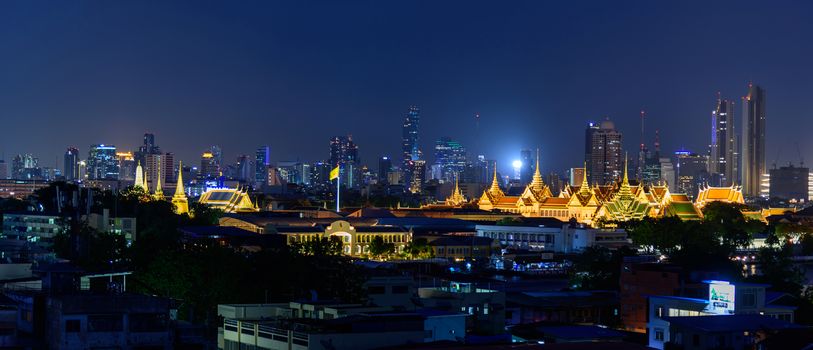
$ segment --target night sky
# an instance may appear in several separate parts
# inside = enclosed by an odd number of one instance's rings
[[[375,168],[378,155],[399,155],[401,124],[408,105],[417,104],[422,109],[421,142],[424,154],[431,154],[434,141],[443,135],[458,139],[474,154],[484,154],[507,167],[523,147],[541,147],[544,171],[559,170],[582,164],[585,123],[609,116],[625,135],[625,148],[634,153],[639,141],[639,110],[648,111],[647,138],[650,143],[658,127],[665,153],[682,147],[704,153],[710,138],[710,115],[718,92],[739,102],[751,80],[767,89],[768,163],[798,161],[797,142],[807,160],[813,163],[813,142],[809,137],[813,122],[813,3],[686,1],[594,2],[502,1],[376,1],[205,2],[197,1],[0,1],[0,150],[9,162],[14,154],[28,152],[40,157],[41,166],[61,166],[65,147],[75,145],[85,157],[91,143],[112,143],[124,149],[136,149],[144,132],[155,132],[158,145],[197,165],[200,152],[213,144],[221,145],[229,163],[239,154],[252,154],[258,145],[271,144],[273,161],[327,159],[329,136],[352,134],[363,161]],[[481,115],[479,130],[475,127],[475,112]]]

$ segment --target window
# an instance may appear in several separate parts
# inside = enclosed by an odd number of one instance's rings
[[[662,306],[656,306],[656,313],[657,317],[662,318],[664,315],[664,307]]]
[[[656,341],[664,341],[664,330],[660,328],[655,328],[654,332],[654,336]]]
[[[156,313],[154,314],[131,314],[129,317],[129,327],[131,332],[161,332],[167,330],[167,314]]]
[[[66,320],[65,323],[65,332],[68,333],[76,333],[81,331],[81,321],[79,320]]]
[[[392,289],[392,293],[395,294],[407,294],[408,292],[408,286],[398,285],[400,286],[393,286]]]
[[[121,314],[101,314],[97,315],[88,315],[88,332],[119,332],[123,330],[123,325],[122,318],[123,318]]]
[[[385,287],[383,286],[370,286],[367,288],[368,294],[385,294]]]

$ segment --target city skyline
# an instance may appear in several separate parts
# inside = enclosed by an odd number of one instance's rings
[[[804,131],[812,126],[803,97],[813,88],[813,74],[804,59],[813,50],[801,34],[813,30],[800,11],[779,7],[756,11],[738,5],[729,22],[770,21],[769,27],[727,26],[710,19],[715,11],[703,11],[666,4],[632,3],[616,6],[588,4],[570,6],[526,3],[496,8],[473,2],[462,8],[453,4],[396,4],[371,6],[382,17],[366,18],[361,4],[247,4],[224,8],[179,2],[170,4],[131,4],[110,9],[99,2],[76,8],[66,4],[9,3],[0,5],[3,26],[42,46],[0,37],[13,55],[0,61],[10,74],[0,84],[0,113],[16,122],[6,128],[0,149],[7,163],[14,154],[32,153],[45,165],[58,164],[66,147],[77,146],[83,158],[91,144],[114,144],[121,150],[135,150],[144,131],[156,134],[164,148],[191,165],[212,143],[222,146],[229,162],[241,154],[252,155],[259,145],[270,144],[272,160],[323,160],[328,137],[352,134],[365,161],[387,155],[396,159],[402,145],[396,141],[408,105],[421,107],[421,148],[426,154],[435,141],[446,135],[466,146],[468,153],[498,160],[502,172],[510,172],[509,161],[519,158],[520,149],[541,149],[543,170],[560,171],[577,165],[583,151],[573,141],[588,122],[610,117],[622,132],[637,140],[640,110],[647,110],[646,140],[659,128],[664,153],[684,148],[705,155],[708,144],[708,116],[718,91],[735,101],[746,94],[749,80],[771,92],[766,163],[798,161],[794,151],[797,141],[803,155],[813,153],[813,143],[807,145]],[[745,43],[762,49],[734,61],[720,59]],[[426,25],[408,30],[398,25],[408,18],[418,18]],[[109,35],[95,35],[112,22],[122,22]],[[471,21],[481,24],[460,31],[455,28]],[[624,151],[635,154],[634,144],[628,141]],[[326,54],[336,52],[335,60],[320,60]],[[704,28],[686,27],[687,23],[703,23]],[[711,8],[729,8],[727,4],[715,3]],[[36,142],[25,138],[36,130]],[[36,127],[47,123],[55,126],[44,130]],[[35,24],[17,25],[26,18]]]

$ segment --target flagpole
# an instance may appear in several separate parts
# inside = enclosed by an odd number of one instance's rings
[[[340,212],[340,184],[341,172],[340,165],[338,165],[339,170],[338,175],[336,179],[337,181],[336,185],[337,189],[336,200],[336,213]]]

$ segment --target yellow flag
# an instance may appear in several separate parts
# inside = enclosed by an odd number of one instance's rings
[[[329,180],[331,181],[338,178],[339,176],[340,169],[339,166],[336,166],[335,168],[330,171],[330,173]]]

